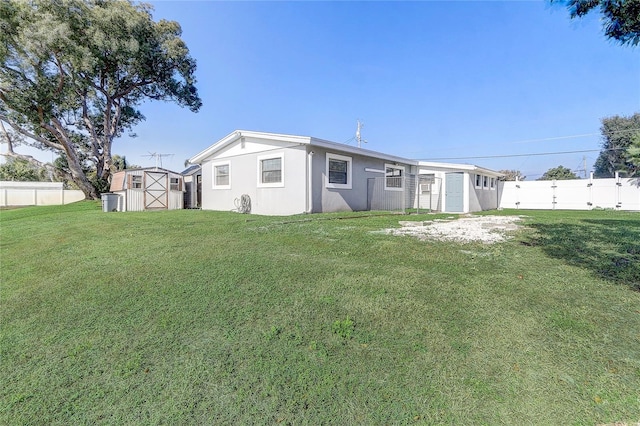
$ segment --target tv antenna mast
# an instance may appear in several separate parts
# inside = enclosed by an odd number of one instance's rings
[[[155,168],[157,169],[162,167],[162,157],[167,157],[175,155],[173,154],[162,154],[154,152],[152,154],[151,152],[147,155],[142,155],[145,157],[150,158],[154,158],[155,160]]]
[[[364,122],[363,124],[360,120],[357,120],[357,127],[356,136],[356,140],[358,144],[358,148],[361,148],[361,144],[362,142],[367,143],[367,141],[362,139],[361,136],[361,130],[364,126]]]

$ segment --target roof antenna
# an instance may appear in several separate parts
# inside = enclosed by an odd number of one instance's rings
[[[367,143],[367,141],[366,140],[362,140],[361,135],[361,130],[364,126],[364,125],[358,118],[357,123],[356,139],[358,144],[358,148],[361,148],[361,144],[362,142]]]
[[[145,157],[151,158],[155,158],[155,168],[158,169],[158,164],[162,169],[162,157],[174,156],[173,155],[175,154],[162,154],[154,152],[152,154],[151,152],[147,155],[142,155]]]

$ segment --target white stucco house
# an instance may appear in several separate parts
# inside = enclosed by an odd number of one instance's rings
[[[423,162],[311,137],[240,130],[236,130],[191,158],[188,162],[201,166],[202,180],[201,209],[226,211],[237,210],[266,215],[284,215],[325,212],[399,209],[421,207],[421,192],[429,193],[429,202],[433,204],[435,182],[440,178],[442,183],[436,211],[465,212],[497,208],[497,201],[491,202],[491,187],[475,188],[476,174],[487,177],[487,185],[494,184],[499,173],[473,166]],[[447,191],[462,193],[462,199],[447,195]]]

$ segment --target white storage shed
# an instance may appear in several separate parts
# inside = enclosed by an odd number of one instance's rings
[[[113,175],[110,190],[114,194],[118,194],[117,211],[171,210],[178,209],[183,209],[184,189],[183,176],[179,173],[160,168],[142,168],[140,169],[129,169],[118,172]]]

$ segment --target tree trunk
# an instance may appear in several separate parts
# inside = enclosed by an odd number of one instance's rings
[[[41,120],[41,127],[53,134],[63,148],[66,156],[67,162],[73,181],[84,194],[86,199],[98,200],[100,195],[94,185],[88,179],[84,171],[77,151],[72,141],[67,132],[58,119],[52,117],[51,125]]]
[[[83,176],[79,177],[74,176],[73,179],[74,182],[78,187],[85,195],[85,199],[92,200],[99,200],[100,196],[94,187],[89,181],[83,173]]]
[[[69,149],[66,150],[67,161],[73,181],[84,194],[86,199],[96,200],[100,199],[100,195],[92,183],[88,179],[81,166],[76,153]]]

